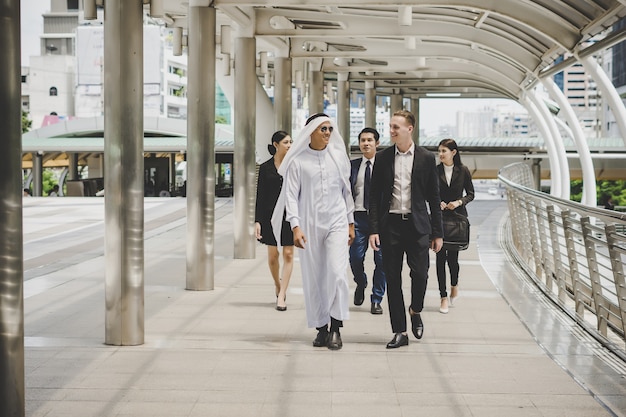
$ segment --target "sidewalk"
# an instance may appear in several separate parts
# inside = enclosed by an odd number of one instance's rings
[[[438,312],[439,299],[432,255],[429,284],[424,314],[425,334],[421,342],[410,336],[409,346],[394,350],[384,349],[392,334],[385,300],[383,316],[370,315],[368,297],[362,307],[351,306],[351,318],[342,330],[344,348],[338,351],[312,347],[315,330],[306,328],[299,264],[297,260],[287,299],[288,311],[276,312],[274,290],[267,266],[265,246],[257,245],[256,260],[232,260],[232,199],[216,199],[215,252],[215,290],[205,292],[185,291],[185,199],[146,199],[145,226],[145,345],[130,347],[104,346],[104,316],[103,199],[31,199],[24,205],[25,263],[26,403],[28,417],[103,417],[107,416],[158,417],[270,417],[528,416],[596,416],[625,415],[626,402],[612,414],[588,393],[538,345],[532,335],[507,303],[481,265],[478,247],[493,248],[493,235],[480,232],[499,223],[493,214],[503,203],[475,201],[470,209],[473,243],[461,256],[460,297],[447,315]],[[626,384],[610,386],[617,399],[624,398]],[[406,267],[405,296],[410,284]]]

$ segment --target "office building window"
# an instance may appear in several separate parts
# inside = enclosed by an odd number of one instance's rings
[[[67,7],[68,11],[73,10],[79,10],[79,0],[67,0]]]
[[[58,94],[57,88],[55,87],[51,87],[49,90],[49,95],[52,96],[57,96]]]

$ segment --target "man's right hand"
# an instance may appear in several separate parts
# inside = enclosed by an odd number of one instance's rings
[[[299,248],[304,249],[305,249],[306,238],[304,234],[299,226],[296,226],[293,230],[294,245]]]
[[[369,243],[371,248],[376,251],[380,250],[380,243],[379,234],[371,234],[369,238]]]

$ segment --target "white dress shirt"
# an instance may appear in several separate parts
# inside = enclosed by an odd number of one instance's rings
[[[414,156],[415,143],[412,143],[409,149],[403,153],[399,151],[396,146],[395,155],[394,182],[390,208],[390,213],[401,214],[411,213],[411,178]]]
[[[370,159],[363,157],[357,174],[357,180],[355,186],[355,211],[367,211],[368,208],[364,207],[364,184],[366,164],[369,160],[371,164],[369,169],[373,171],[375,156]]]

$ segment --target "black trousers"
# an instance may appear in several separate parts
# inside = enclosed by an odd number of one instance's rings
[[[443,249],[436,254],[436,268],[438,280],[440,295],[441,299],[447,297],[446,280],[446,263],[447,263],[450,271],[451,281],[451,286],[455,286],[458,285],[459,270],[460,270],[458,259],[459,251],[453,251]]]
[[[415,312],[422,312],[428,277],[429,261],[429,236],[418,234],[409,215],[407,220],[403,220],[403,216],[390,214],[389,221],[385,231],[380,236],[383,255],[383,264],[387,281],[387,295],[391,324],[393,333],[406,332],[407,328],[407,319],[402,284],[402,272],[404,255],[406,254],[407,262],[410,269],[411,287],[411,297],[410,308]]]

